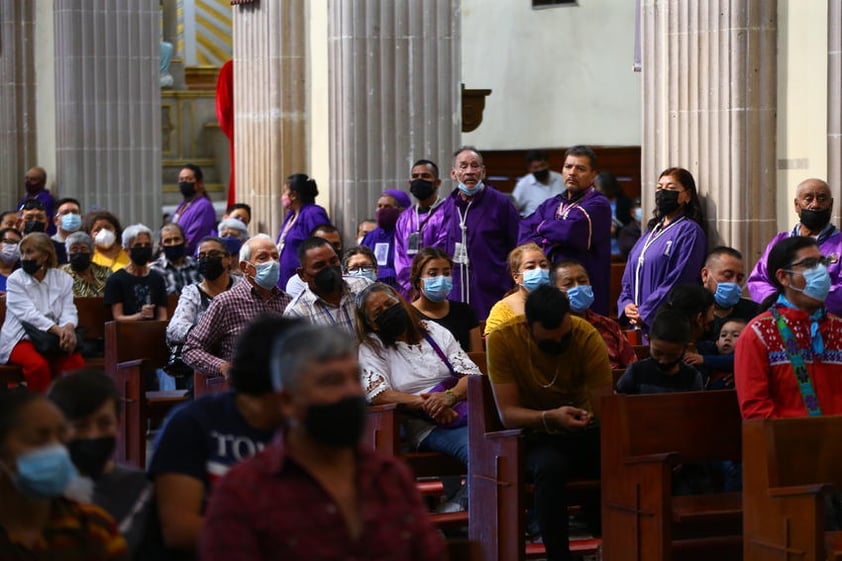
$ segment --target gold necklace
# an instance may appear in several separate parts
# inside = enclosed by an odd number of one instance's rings
[[[545,389],[552,387],[558,379],[560,365],[557,365],[554,376],[550,382],[546,385],[539,382],[538,383],[539,386]],[[530,366],[534,372],[536,370],[532,358],[532,352],[533,342],[530,336],[530,344],[529,342],[530,350],[529,354]]]

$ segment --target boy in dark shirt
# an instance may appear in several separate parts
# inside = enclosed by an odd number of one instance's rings
[[[632,363],[618,381],[615,388],[618,393],[639,394],[696,391],[703,389],[701,374],[696,369],[682,361],[687,346],[691,338],[690,323],[684,314],[671,310],[663,310],[656,316],[650,331],[650,358]]]

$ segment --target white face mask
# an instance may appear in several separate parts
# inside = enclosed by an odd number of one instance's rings
[[[96,245],[103,249],[107,249],[113,246],[116,240],[116,235],[110,230],[102,228],[96,235],[94,239]]]
[[[0,246],[0,259],[3,263],[10,264],[16,262],[19,258],[19,249],[18,244],[6,243],[2,243]]]

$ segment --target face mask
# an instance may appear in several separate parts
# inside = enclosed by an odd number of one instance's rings
[[[341,289],[343,281],[342,280],[341,268],[337,266],[328,266],[319,271],[314,277],[314,282],[318,291],[322,293],[333,293]]]
[[[546,269],[537,268],[527,270],[522,273],[522,282],[521,284],[529,293],[541,286],[549,284],[549,271]]]
[[[806,283],[804,289],[799,289],[791,286],[792,289],[802,293],[809,297],[819,301],[824,302],[829,293],[831,285],[831,280],[828,272],[826,266],[820,263],[814,267],[801,272],[790,271],[802,275],[805,279]]]
[[[164,246],[163,250],[166,258],[169,261],[175,261],[185,256],[185,244],[180,244],[169,246]]]
[[[243,241],[236,237],[231,236],[227,236],[222,238],[225,246],[230,255],[234,256],[238,256],[241,247],[243,243]]]
[[[331,447],[340,448],[354,447],[362,435],[366,422],[367,404],[363,396],[351,396],[329,404],[312,405],[308,407],[303,425],[310,437],[320,443]]]
[[[550,170],[548,169],[537,171],[532,173],[536,180],[542,183],[546,182],[550,175]]]
[[[17,474],[9,474],[18,490],[27,496],[39,498],[51,498],[61,496],[73,479],[79,475],[70,459],[67,449],[58,443],[31,451],[17,458]]]
[[[537,341],[538,349],[547,354],[559,355],[564,353],[569,347],[572,341],[572,330],[558,341],[548,340]]]
[[[801,224],[813,231],[821,230],[830,220],[831,208],[819,209],[814,210],[806,209],[801,209],[800,218]]]
[[[285,209],[289,209],[291,206],[291,201],[288,194],[284,193],[281,197],[282,208]]]
[[[22,268],[26,273],[30,275],[34,275],[41,268],[41,264],[35,259],[22,259],[20,262]]]
[[[113,246],[116,240],[116,234],[110,230],[103,228],[96,235],[94,239],[96,245],[103,249],[107,249]]]
[[[91,260],[91,253],[76,253],[68,256],[68,259],[72,269],[76,272],[81,272],[85,270],[90,266]]]
[[[146,265],[152,259],[152,248],[147,246],[143,246],[139,247],[132,247],[129,251],[129,256],[133,264],[140,266]]]
[[[680,358],[673,361],[666,363],[655,361],[657,368],[663,373],[669,373],[681,362],[681,358]]]
[[[197,265],[197,272],[205,279],[211,281],[215,280],[221,276],[225,269],[221,257],[206,257],[198,260]]]
[[[716,290],[714,294],[715,301],[718,306],[722,308],[730,308],[736,305],[741,298],[742,290],[738,283],[728,282],[722,282],[717,284]]]
[[[678,201],[679,192],[675,191],[663,189],[656,191],[656,206],[660,216],[665,216],[670,214],[677,210],[680,205]]]
[[[484,187],[484,183],[480,180],[474,188],[470,188],[463,183],[459,182],[457,186],[460,191],[464,194],[470,197],[474,196],[481,191]]]
[[[567,290],[567,295],[571,308],[575,312],[580,313],[590,308],[594,301],[593,289],[591,285],[578,285]]]
[[[79,230],[82,224],[82,219],[80,215],[75,213],[69,213],[61,216],[61,229],[67,232],[74,232]]]
[[[414,179],[410,185],[410,192],[418,201],[425,200],[432,196],[435,190],[435,186],[432,182],[422,179]]]
[[[270,290],[276,286],[280,276],[280,266],[278,261],[274,260],[257,264],[253,264],[256,270],[255,276],[253,278],[254,282],[259,286],[267,290]]]
[[[24,223],[24,234],[37,233],[42,233],[46,231],[46,226],[43,222],[30,220]]]
[[[19,251],[18,244],[8,243],[2,243],[2,246],[0,246],[0,259],[3,263],[10,264],[16,262],[19,258]]]
[[[642,222],[643,216],[643,209],[641,208],[636,208],[633,214],[634,220],[638,222]]]
[[[191,182],[179,182],[178,185],[180,191],[182,195],[185,199],[189,199],[193,197],[196,193],[195,183]]]
[[[407,316],[406,312],[400,304],[396,304],[391,307],[381,312],[375,321],[380,336],[388,340],[394,340],[406,331],[409,318]]]
[[[26,184],[25,182],[25,189],[28,195],[34,195],[41,191],[41,187],[39,184],[35,183],[31,183],[27,182]]]
[[[388,208],[382,208],[376,211],[376,218],[377,224],[381,229],[389,231],[394,229],[397,221],[402,211],[402,209],[386,207]]]
[[[359,278],[364,278],[374,282],[376,281],[376,275],[374,269],[369,267],[362,268],[358,268],[352,271],[348,271],[348,276]]]
[[[423,278],[423,286],[422,290],[427,299],[433,302],[441,302],[446,300],[452,289],[453,285],[451,276],[436,276],[436,277]]]
[[[93,479],[99,478],[103,472],[116,447],[116,440],[113,436],[89,439],[78,439],[70,441],[67,446],[71,460],[78,470],[84,475]]]

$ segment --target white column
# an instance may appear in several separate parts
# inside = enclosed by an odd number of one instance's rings
[[[827,162],[828,170],[827,179],[835,199],[833,223],[839,226],[840,206],[842,202],[842,0],[828,0],[828,77],[828,97],[827,113],[828,117]]]

